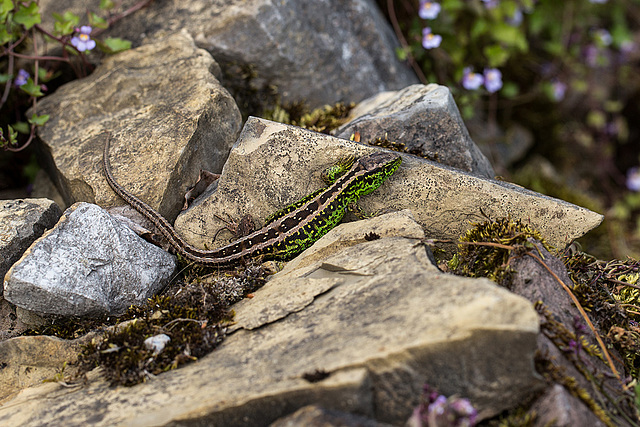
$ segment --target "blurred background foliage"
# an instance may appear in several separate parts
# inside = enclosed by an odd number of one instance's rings
[[[408,61],[424,83],[439,83],[450,88],[474,139],[491,160],[499,176],[528,188],[584,206],[605,215],[604,224],[580,241],[584,250],[604,259],[640,256],[640,40],[640,0],[443,0],[439,1],[411,0],[378,0],[378,4],[391,22],[402,46],[398,51],[399,58]],[[497,70],[501,78],[499,90],[489,86],[487,79],[489,70]],[[479,85],[470,78],[484,78],[484,85]]]

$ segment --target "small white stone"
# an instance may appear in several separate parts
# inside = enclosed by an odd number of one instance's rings
[[[159,354],[164,348],[167,342],[168,342],[172,339],[168,335],[164,334],[161,334],[147,338],[144,342],[145,347],[149,350],[153,350],[154,356]]]

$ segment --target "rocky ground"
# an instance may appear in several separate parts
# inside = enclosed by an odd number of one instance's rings
[[[260,1],[250,8],[237,2],[218,8],[193,1],[185,5],[159,1],[110,30],[140,46],[104,60],[89,77],[66,84],[40,102],[39,114],[51,114],[49,122],[39,129],[39,153],[53,186],[40,186],[47,199],[3,200],[0,274],[4,275],[0,352],[0,425],[178,425],[306,425],[323,420],[334,425],[402,425],[413,415],[426,382],[444,395],[468,399],[477,411],[476,422],[529,410],[532,425],[632,425],[625,366],[600,354],[597,336],[586,327],[566,288],[576,288],[565,267],[540,241],[560,251],[601,222],[601,214],[495,179],[492,166],[469,136],[447,87],[419,84],[393,55],[394,39],[371,2],[357,1],[310,3],[305,7]],[[110,162],[118,182],[159,211],[191,245],[210,248],[226,244],[232,235],[218,232],[231,219],[251,214],[258,224],[271,213],[324,186],[319,173],[338,159],[383,149],[366,143],[382,138],[402,153],[402,166],[380,188],[360,201],[364,212],[380,214],[358,222],[353,215],[288,264],[260,266],[252,273],[179,274],[180,260],[161,248],[150,225],[141,221],[108,186],[102,170],[103,147],[110,139]],[[312,107],[347,99],[360,102],[339,129],[328,135],[256,117],[242,118],[241,110],[223,83],[225,72],[238,63],[256,65],[260,78],[279,87],[285,101],[305,99]],[[465,270],[447,262],[464,232],[489,218],[509,230],[501,245],[512,251],[496,268],[509,264],[513,271],[497,280],[457,275]],[[201,169],[221,176],[183,211],[186,188],[196,183]],[[63,320],[75,325],[74,337],[18,336],[27,330],[49,330]],[[122,374],[122,358],[132,357],[134,333],[146,343],[133,373]],[[76,325],[97,318],[101,326],[85,334]],[[151,308],[130,313],[129,306],[142,306],[151,297]],[[127,319],[127,326],[111,327],[115,318]],[[199,307],[190,313],[184,294]],[[44,11],[60,6],[42,1]],[[158,16],[170,17],[158,28]],[[166,365],[156,363],[172,353]]]

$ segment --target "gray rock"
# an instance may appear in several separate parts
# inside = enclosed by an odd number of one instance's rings
[[[5,277],[4,288],[4,298],[17,306],[40,315],[74,316],[121,315],[131,304],[141,304],[165,286],[176,266],[175,257],[157,247],[142,240],[135,233],[95,205],[80,203],[67,210],[55,227],[33,243],[18,262],[14,264]]]
[[[111,162],[116,179],[169,218],[175,218],[182,206],[185,189],[196,181],[200,169],[220,172],[230,148],[240,131],[241,117],[235,102],[214,76],[220,70],[207,51],[196,48],[191,38],[185,33],[178,33],[132,50],[109,57],[88,77],[65,85],[39,102],[38,114],[50,114],[52,118],[43,126],[38,128],[38,134],[44,145],[41,156],[47,163],[49,172],[67,204],[82,201],[108,206],[121,202],[109,188],[103,176],[101,164],[105,138],[111,137]]]
[[[334,280],[335,286],[314,297],[309,304],[251,330],[240,329],[230,334],[217,350],[195,363],[159,376],[152,381],[130,388],[110,388],[103,382],[91,382],[79,389],[36,387],[26,390],[0,407],[0,420],[7,425],[178,425],[267,425],[277,419],[311,403],[333,410],[355,413],[396,425],[406,422],[417,403],[425,380],[444,393],[465,396],[488,414],[496,413],[515,404],[538,390],[541,383],[532,368],[538,330],[538,318],[530,303],[484,279],[468,279],[442,273],[429,261],[425,247],[413,238],[383,237],[377,240],[354,245],[327,243],[325,247],[343,248],[321,260],[292,271],[277,275],[236,310],[238,322],[245,324],[247,318],[258,318],[260,311],[278,295],[280,300],[300,300],[310,281]],[[323,237],[330,240],[342,235],[342,225]],[[372,221],[359,221],[361,235],[368,233]]]
[[[386,138],[390,141],[405,144],[406,151],[470,173],[477,176],[491,179],[496,176],[490,163],[470,137],[451,93],[447,87],[434,84],[428,85],[412,85],[396,92],[384,92],[361,102],[350,114],[350,121],[336,131],[336,136],[347,139],[357,131],[361,136],[361,141],[372,141],[378,138]]]
[[[215,232],[225,225],[218,217],[239,219],[248,214],[254,216],[257,224],[272,213],[325,185],[320,178],[320,172],[335,161],[348,155],[362,156],[378,149],[345,140],[257,118],[250,118],[230,155],[214,193],[196,203],[176,219],[175,226],[185,239],[196,246],[213,248],[228,242],[229,234],[222,231],[214,243]],[[552,245],[563,247],[599,224],[604,217],[587,209],[525,189],[513,184],[480,178],[442,165],[408,155],[403,155],[403,163],[399,170],[378,189],[359,201],[365,212],[373,213],[385,209],[410,209],[418,222],[425,228],[427,238],[456,240],[469,228],[471,222],[483,222],[488,218],[509,217],[533,224]]]
[[[417,78],[409,68],[397,60],[395,52],[398,43],[389,24],[379,11],[373,0],[323,0],[319,1],[243,0],[216,2],[197,0],[153,1],[149,6],[129,16],[114,26],[107,34],[132,40],[136,45],[174,31],[185,29],[195,40],[198,47],[208,50],[220,64],[251,65],[258,76],[252,83],[257,87],[275,85],[284,101],[307,101],[312,107],[340,101],[358,101],[382,91],[398,89],[417,82]],[[52,12],[61,13],[70,8],[81,16],[86,13],[87,5],[80,0],[63,4],[58,0],[41,2],[42,16],[50,16]]]
[[[0,277],[4,278],[11,265],[16,262],[29,246],[48,229],[55,225],[62,213],[58,205],[50,199],[18,199],[14,200],[0,200]],[[2,289],[0,289],[0,298],[2,295]]]
[[[539,427],[553,426],[556,427],[568,427],[581,426],[600,427],[606,425],[592,413],[584,403],[572,395],[562,385],[556,384],[548,388],[540,398],[539,397],[530,409],[537,414],[534,426]]]

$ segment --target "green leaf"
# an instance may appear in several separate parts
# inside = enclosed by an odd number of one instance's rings
[[[517,84],[513,82],[505,82],[502,89],[500,90],[500,94],[506,98],[513,98],[519,94],[519,88]]]
[[[39,97],[44,95],[41,91],[40,86],[36,85],[35,84],[32,78],[28,78],[26,83],[19,88],[23,90],[23,91],[30,95],[30,96]]]
[[[99,8],[102,10],[108,10],[112,9],[115,5],[115,3],[111,0],[100,0],[100,3]]]
[[[31,129],[28,123],[20,121],[14,124],[13,127],[17,132],[24,134],[30,134]]]
[[[125,40],[118,38],[107,38],[101,42],[97,40],[100,49],[107,53],[116,53],[122,51],[127,50],[131,48],[131,41]]]
[[[0,84],[6,83],[6,82],[12,78],[12,75],[8,74],[4,74],[0,73]]]
[[[44,69],[46,68],[39,67],[38,70],[38,77],[40,82],[45,83],[46,83],[54,79],[62,74],[62,71],[57,71],[53,72],[50,70]]]
[[[49,119],[51,115],[46,114],[38,116],[34,114],[33,114],[31,118],[28,119],[29,123],[34,124],[37,126],[41,126],[45,124]]]
[[[486,21],[482,19],[477,19],[474,23],[470,32],[471,35],[473,39],[475,39],[482,35],[486,33],[489,28],[487,21]]]
[[[500,45],[495,44],[484,47],[484,53],[486,56],[490,67],[493,68],[501,67],[506,63],[510,56],[507,50],[503,49]]]
[[[13,35],[8,32],[5,26],[0,26],[0,45],[3,45],[10,42],[14,39]]]
[[[91,26],[95,28],[99,28],[104,29],[108,28],[109,26],[106,20],[94,13],[90,13],[89,16],[89,21]]]
[[[27,30],[31,28],[35,25],[41,23],[41,16],[39,12],[39,8],[36,2],[33,1],[28,4],[30,5],[24,6],[21,2],[19,8],[15,13],[13,17],[13,21],[24,26]]]
[[[57,13],[52,14],[56,22],[54,24],[54,33],[57,35],[68,35],[73,33],[75,28],[80,22],[80,18],[76,15],[68,11],[61,15]]]
[[[515,47],[522,51],[528,50],[528,44],[523,32],[520,28],[514,27],[506,23],[497,23],[491,27],[491,33],[494,39],[508,46]]]
[[[17,133],[11,125],[8,125],[9,137],[9,143],[13,145],[17,144]]]
[[[0,23],[4,23],[10,11],[11,12],[14,8],[14,6],[12,0],[0,0]]]

